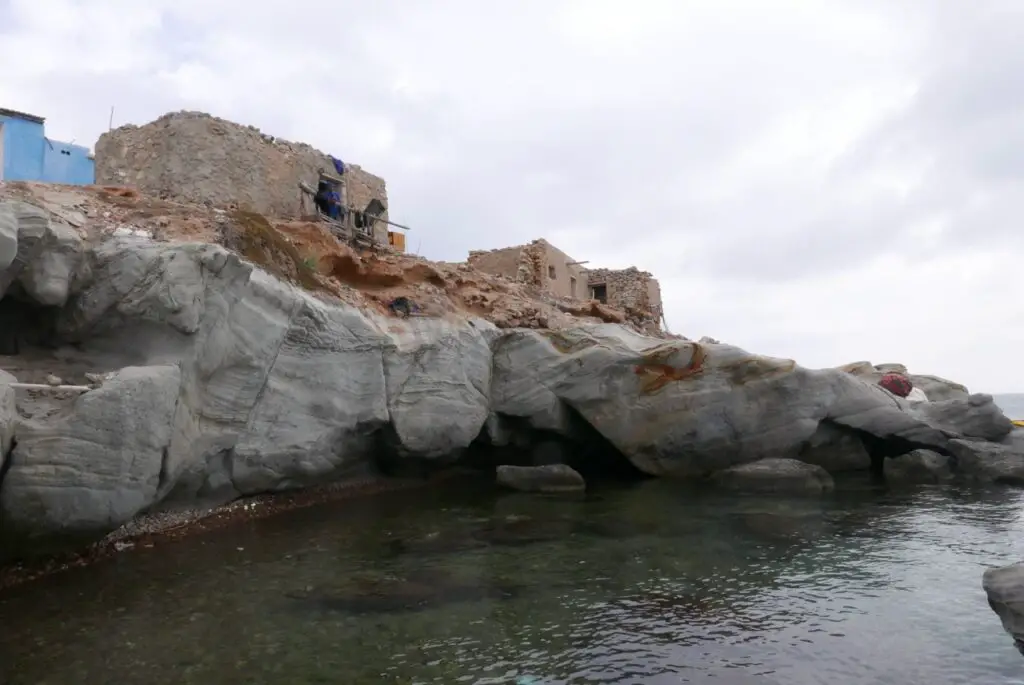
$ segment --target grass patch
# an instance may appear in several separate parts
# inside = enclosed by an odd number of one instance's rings
[[[236,210],[231,214],[235,224],[229,247],[237,251],[248,260],[258,265],[275,276],[295,282],[310,290],[322,290],[323,288],[317,277],[316,258],[311,256],[303,256],[296,247],[261,214],[243,210]]]

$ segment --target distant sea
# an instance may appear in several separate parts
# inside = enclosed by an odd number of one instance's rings
[[[1009,394],[997,394],[993,396],[996,403],[1003,411],[1003,413],[1011,419],[1018,420],[1024,420],[1024,393],[1013,393]]]

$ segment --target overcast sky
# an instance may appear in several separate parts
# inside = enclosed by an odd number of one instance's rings
[[[661,282],[669,328],[693,338],[708,335],[766,354],[795,358],[807,366],[830,366],[857,360],[906,363],[912,371],[942,375],[987,392],[1024,391],[1024,230],[1024,0],[336,0],[0,0],[0,105],[47,116],[48,136],[93,145],[115,106],[114,124],[143,124],[172,109],[202,110],[314,145],[387,179],[392,217],[413,227],[408,246],[432,259],[463,260],[470,249],[495,248],[543,237],[590,266],[637,267],[653,272]]]

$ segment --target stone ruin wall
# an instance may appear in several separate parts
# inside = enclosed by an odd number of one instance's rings
[[[204,113],[183,111],[168,114],[142,126],[126,125],[101,135],[95,147],[96,184],[132,186],[145,194],[175,201],[218,207],[237,207],[280,218],[299,218],[302,213],[298,183],[303,180],[316,188],[319,168],[334,175],[333,164],[328,155],[306,144],[286,141],[265,134],[255,127],[230,122]],[[342,159],[346,166],[347,201],[349,205],[362,210],[375,197],[388,206],[385,181]],[[388,226],[379,222],[375,227],[375,239],[386,244]],[[307,195],[305,212],[312,212],[312,204]]]
[[[649,272],[640,271],[635,266],[624,270],[602,269],[590,269],[587,276],[589,285],[605,284],[607,288],[607,300],[609,305],[622,310],[632,309],[646,314],[655,321],[660,320],[662,313],[660,286]]]
[[[473,269],[486,273],[503,276],[516,281],[521,252],[525,246],[510,247],[486,251],[482,250],[470,252],[466,263]]]
[[[572,279],[576,279],[576,294],[574,299],[586,299],[588,295],[585,270],[577,265],[569,265],[573,260],[567,255],[543,239],[536,239],[528,244],[486,251],[471,251],[466,263],[472,268],[488,273],[500,275],[536,288],[540,292],[547,293],[560,298],[572,298]],[[554,267],[555,278],[551,278],[549,267]]]
[[[578,300],[589,300],[589,290],[587,286],[587,274],[584,268],[575,264],[570,263],[576,261],[565,253],[543,240],[533,241],[537,246],[538,251],[542,250],[542,270],[546,290],[557,297]],[[549,268],[554,267],[555,278],[551,278]],[[575,280],[575,291],[572,285]]]

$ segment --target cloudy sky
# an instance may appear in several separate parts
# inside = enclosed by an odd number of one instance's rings
[[[462,260],[470,249],[493,248],[544,237],[591,266],[639,266],[660,278],[670,328],[691,337],[706,335],[817,367],[860,360],[905,362],[915,371],[943,375],[988,392],[1024,391],[1024,234],[1019,227],[1024,211],[1024,5],[1021,0],[356,0],[0,0],[0,105],[46,116],[49,136],[91,145],[105,128],[113,105],[115,125],[147,122],[172,109],[203,110],[316,146],[387,178],[392,217],[413,227],[408,246],[433,259]]]

